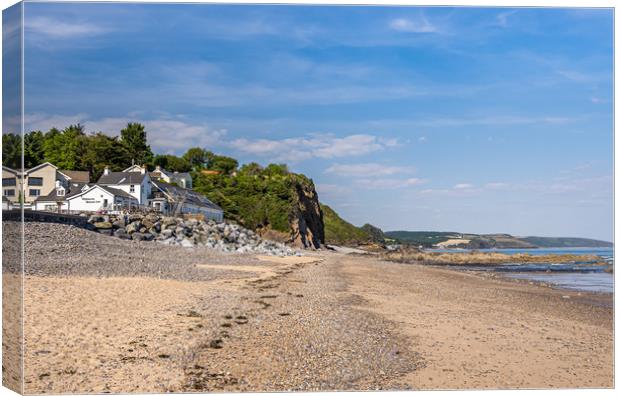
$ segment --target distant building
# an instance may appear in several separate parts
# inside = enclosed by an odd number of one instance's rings
[[[141,170],[133,170],[133,166],[121,172],[111,172],[108,167],[105,167],[104,172],[97,182],[98,185],[110,187],[124,191],[138,200],[138,204],[144,206],[148,206],[148,199],[151,194],[151,179],[145,167],[137,167]]]
[[[219,221],[223,221],[223,210],[203,195],[191,190],[160,181],[152,181],[153,187],[152,194],[150,200],[150,206],[156,210],[166,214],[202,214],[205,218]]]
[[[76,182],[89,183],[89,173],[86,171],[72,171],[60,170],[54,165],[48,162],[46,162],[32,168],[27,169],[23,172],[3,166],[2,179],[3,196],[7,198],[13,204],[18,203],[22,200],[25,208],[31,208],[36,200],[40,197],[48,195],[55,189],[58,181],[66,189],[71,182]]]
[[[192,179],[190,174],[186,172],[173,172],[167,171],[159,166],[156,166],[155,170],[149,174],[153,180],[161,180],[166,183],[171,184],[175,184],[183,188],[192,189],[193,187]]]

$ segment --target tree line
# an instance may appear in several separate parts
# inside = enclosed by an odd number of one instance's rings
[[[225,216],[253,229],[268,226],[277,231],[289,232],[289,218],[299,197],[297,191],[299,184],[314,188],[312,180],[303,175],[290,172],[286,164],[270,164],[264,167],[254,161],[240,166],[236,159],[216,154],[204,148],[191,147],[181,156],[166,154],[154,154],[147,140],[147,133],[144,126],[138,123],[129,123],[120,132],[119,136],[109,136],[102,132],[86,134],[81,124],[72,125],[62,130],[53,128],[46,132],[34,131],[25,134],[23,142],[25,168],[30,168],[45,162],[50,162],[61,169],[89,171],[91,180],[98,180],[107,165],[113,171],[122,171],[133,164],[144,164],[151,171],[158,165],[170,171],[190,172],[194,190],[203,194],[224,209]],[[17,169],[21,168],[21,136],[14,134],[3,134],[3,165]],[[203,169],[215,170],[220,172],[202,173]]]
[[[45,162],[50,162],[61,169],[89,171],[91,180],[97,180],[107,165],[113,171],[121,171],[134,164],[146,165],[151,171],[158,165],[170,171],[187,172],[203,169],[213,169],[228,175],[234,172],[238,167],[238,162],[233,158],[217,155],[210,151],[197,147],[190,148],[181,156],[166,154],[154,154],[147,140],[147,133],[143,124],[131,122],[120,131],[120,136],[110,136],[102,132],[87,134],[81,124],[71,125],[61,130],[52,127],[48,132],[34,131],[25,134],[23,141],[24,167],[28,169]],[[3,165],[15,169],[21,168],[22,139],[19,134],[7,133],[2,136]]]

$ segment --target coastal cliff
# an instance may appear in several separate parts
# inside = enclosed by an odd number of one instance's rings
[[[320,248],[325,242],[325,235],[323,215],[317,194],[313,183],[301,183],[297,182],[294,187],[295,191],[293,206],[289,217],[290,233],[290,240],[293,245],[297,247],[310,248]]]

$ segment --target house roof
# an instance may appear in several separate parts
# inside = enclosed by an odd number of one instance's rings
[[[206,207],[217,210],[222,210],[219,206],[210,201],[207,197],[192,190],[184,188],[160,181],[154,182],[151,183],[158,189],[175,201],[183,201],[197,206]]]
[[[89,183],[90,181],[90,176],[88,171],[84,171],[64,170],[57,170],[61,173],[67,176],[71,179],[72,182],[83,183]]]
[[[97,182],[97,184],[109,185],[130,184],[141,184],[145,177],[147,177],[147,173],[135,172],[110,172],[106,175],[102,175]]]
[[[26,168],[25,173],[29,173],[39,169],[48,165],[54,168],[54,169],[58,169],[57,167],[49,162],[45,162],[29,169],[27,169]]]
[[[10,201],[7,197],[3,195],[2,197],[2,201]]]
[[[123,170],[123,172],[141,172],[143,166],[135,164]]]
[[[68,198],[74,198],[82,195],[96,188],[99,188],[110,193],[115,196],[118,196],[134,200],[138,201],[137,200],[137,199],[128,193],[122,190],[107,186],[104,186],[96,184],[84,191],[78,191],[78,193],[72,195]]]
[[[82,192],[82,188],[87,184],[85,183],[71,183],[68,190],[65,189],[65,195],[57,195],[57,189],[55,188],[47,195],[38,197],[34,200],[39,202],[44,201],[63,201],[69,198]]]

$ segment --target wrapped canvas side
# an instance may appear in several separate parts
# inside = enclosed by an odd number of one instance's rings
[[[23,147],[22,143],[23,137],[23,78],[22,74],[23,44],[23,7],[21,2],[3,11],[2,17],[3,31],[3,55],[2,62],[3,84],[3,123],[2,127],[3,137],[2,148],[3,156],[2,235],[2,379],[3,386],[19,393],[23,393],[23,273],[24,242],[23,227],[23,207],[22,203],[23,191]]]

